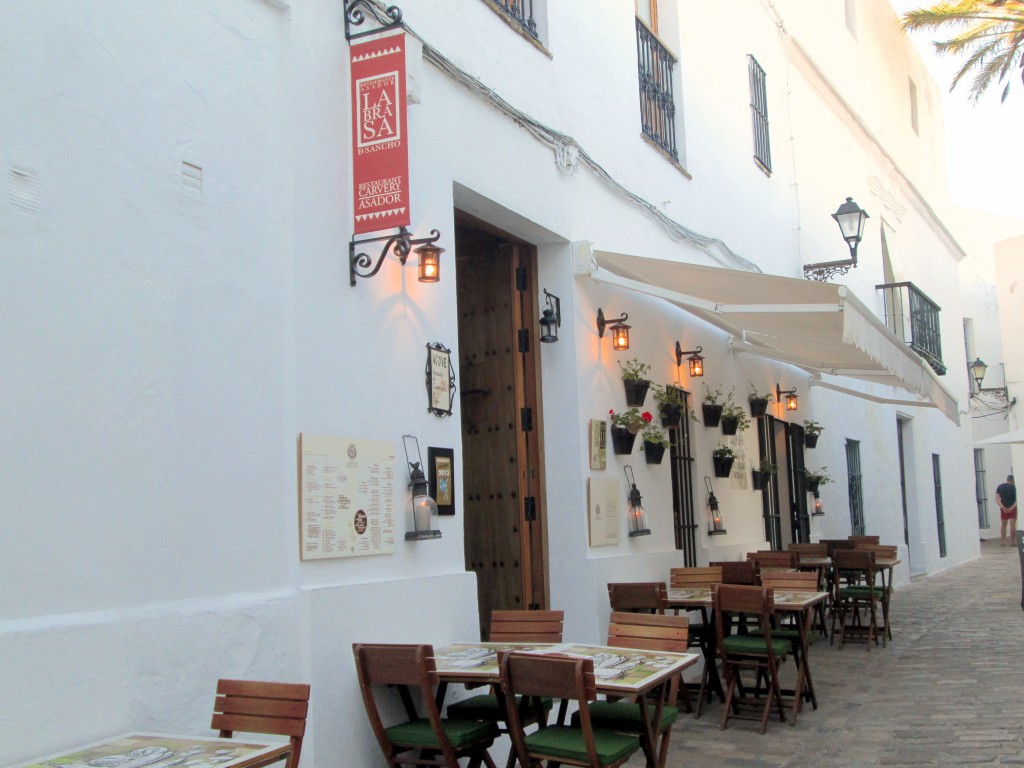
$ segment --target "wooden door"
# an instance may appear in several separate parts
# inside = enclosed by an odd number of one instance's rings
[[[477,574],[481,624],[484,635],[492,609],[547,608],[546,550],[540,448],[540,417],[538,399],[536,288],[534,274],[535,253],[531,247],[489,230],[477,222],[460,217],[456,227],[456,251],[461,387],[464,522],[466,566]]]

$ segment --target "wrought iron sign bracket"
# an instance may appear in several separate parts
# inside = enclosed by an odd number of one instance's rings
[[[404,266],[411,250],[414,245],[432,245],[441,237],[437,229],[431,231],[431,237],[412,239],[407,228],[402,226],[397,233],[356,240],[354,236],[350,242],[349,252],[350,286],[355,286],[357,276],[366,279],[374,277],[380,269],[389,250],[393,250],[400,262]],[[367,243],[385,242],[384,246],[374,264],[374,257],[364,252],[357,252],[358,248]]]
[[[346,40],[350,41],[364,37],[389,31],[402,26],[402,11],[396,6],[389,6],[383,11],[370,0],[345,0],[345,34]],[[366,19],[366,12],[382,25],[372,29],[352,32],[352,28],[362,26]],[[381,17],[382,12],[391,22],[385,22]]]
[[[837,261],[804,265],[803,269],[805,279],[809,279],[822,282],[826,282],[838,275],[845,275],[851,267],[857,267],[857,262],[855,257],[850,259]]]

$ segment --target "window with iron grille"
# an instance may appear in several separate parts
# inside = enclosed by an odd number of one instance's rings
[[[671,479],[672,484],[675,548],[683,552],[683,565],[687,567],[697,566],[696,534],[698,525],[695,518],[692,446],[690,432],[690,408],[689,393],[684,390],[676,388],[676,394],[683,400],[683,407],[680,414],[663,423],[667,429],[670,443]]]
[[[636,17],[638,69],[641,115],[643,133],[674,160],[679,160],[676,142],[675,117],[675,108],[673,92],[673,71],[676,59],[645,24],[640,17]]]
[[[851,519],[851,535],[865,535],[865,527],[863,509],[863,499],[861,465],[859,441],[846,440],[846,450],[848,481],[848,494]]]
[[[942,496],[940,461],[940,457],[937,453],[932,455],[933,477],[937,523],[937,528],[940,556],[944,558],[947,554],[947,549]]]
[[[533,38],[539,39],[537,20],[534,14],[534,0],[487,0],[488,4],[502,13],[505,18],[524,30]]]
[[[767,172],[771,173],[771,160],[765,72],[753,56],[748,55],[748,66],[753,134],[754,158]]]
[[[989,526],[987,499],[985,491],[986,485],[986,473],[984,463],[984,449],[974,449],[974,460],[976,491],[976,497],[978,512],[978,518],[979,528],[988,528]]]

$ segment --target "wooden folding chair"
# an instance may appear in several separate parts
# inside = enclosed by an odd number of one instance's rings
[[[562,610],[494,610],[491,615],[489,642],[500,643],[525,642],[543,644],[562,643],[564,614]],[[501,732],[507,732],[507,728],[500,728],[507,720],[504,704],[497,686],[492,686],[490,693],[476,695],[450,704],[447,708],[447,717],[454,719],[478,720],[496,722]],[[521,712],[525,726],[536,724],[527,712]],[[543,713],[545,718],[552,707],[552,699],[546,699]],[[560,721],[564,719],[566,713],[564,709],[559,714]]]
[[[731,584],[753,586],[758,584],[758,573],[757,564],[751,560],[745,560],[741,561],[720,561],[712,562],[711,565],[722,568],[722,583]]]
[[[837,619],[839,623],[839,644],[842,649],[848,635],[863,638],[869,651],[873,642],[877,646],[878,636],[877,608],[883,591],[876,583],[875,554],[871,551],[858,549],[846,550],[839,549],[833,553],[832,562],[833,580],[832,591],[834,604],[833,609],[830,644],[835,641]],[[882,643],[886,643],[886,633],[882,632]]]
[[[363,702],[372,728],[389,766],[414,765],[444,766],[448,768],[459,768],[458,758],[469,757],[469,768],[479,768],[482,762],[490,768],[496,768],[488,750],[499,734],[495,722],[452,719],[442,719],[434,695],[434,688],[438,682],[432,645],[353,644],[353,651]],[[383,687],[396,686],[406,720],[385,727],[377,697]],[[413,692],[418,694],[425,716],[418,713],[414,701]],[[390,713],[394,707],[388,706],[382,710]]]
[[[218,730],[221,737],[230,738],[236,732],[289,736],[292,747],[291,753],[287,758],[285,768],[297,768],[299,761],[306,723],[310,688],[309,684],[296,684],[225,679],[219,679],[217,685],[211,728]]]
[[[717,585],[713,591],[717,643],[727,684],[726,696],[720,728],[724,729],[731,718],[760,720],[760,733],[765,733],[769,714],[774,703],[782,721],[786,721],[778,675],[779,665],[792,650],[791,641],[773,636],[772,620],[774,612],[771,588],[733,585]],[[726,632],[732,615],[740,613],[755,619],[758,632],[744,635],[736,635]],[[743,671],[754,671],[753,695],[749,694],[742,678]],[[752,706],[761,708],[760,716],[750,715],[743,711]],[[763,678],[767,684],[767,696],[760,697],[760,682]]]
[[[533,768],[546,759],[550,765],[571,765],[589,768],[616,768],[626,762],[642,745],[637,735],[595,728],[590,717],[590,705],[597,697],[592,659],[552,655],[539,655],[513,652],[500,654],[501,687],[509,712],[509,728],[514,750],[521,766]],[[579,710],[575,725],[545,725],[530,734],[525,733],[515,701],[524,699],[532,703],[547,697],[575,702]]]
[[[664,614],[667,600],[666,586],[664,582],[614,582],[608,584],[609,601],[612,611],[625,612],[643,612],[655,614]]]
[[[615,611],[611,616],[606,645],[619,648],[686,653],[688,646],[688,619],[684,616],[650,615]],[[597,701],[590,705],[591,722],[595,728],[631,733],[642,733],[643,725],[638,703],[629,701]],[[681,675],[674,679],[664,693],[659,721],[654,724],[655,735],[661,734],[658,761],[659,768],[664,768],[666,762],[671,728],[679,716],[676,701]],[[573,724],[578,725],[578,712],[573,717]],[[653,717],[654,706],[648,705]]]
[[[870,544],[858,544],[857,549],[874,552],[875,557],[876,575],[881,592],[881,600],[883,615],[883,623],[886,637],[892,640],[891,621],[891,600],[893,592],[892,577],[892,568],[880,565],[880,561],[894,562],[898,557],[898,545]]]
[[[760,573],[768,569],[779,569],[784,570],[796,568],[795,553],[791,551],[758,551],[747,554],[747,559],[755,563]]]
[[[876,545],[880,544],[880,537],[876,535],[852,535],[847,538],[854,546],[856,548],[863,544]]]

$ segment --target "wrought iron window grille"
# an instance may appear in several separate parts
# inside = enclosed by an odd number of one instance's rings
[[[896,336],[907,344],[930,365],[938,375],[945,375],[946,369],[942,357],[939,315],[941,308],[911,282],[875,285],[882,293],[884,305],[885,323]]]
[[[767,109],[766,75],[763,69],[753,56],[748,55],[748,64],[754,149],[754,159],[770,174],[772,169],[771,159],[769,125]]]
[[[499,11],[506,17],[524,30],[534,38],[539,40],[537,23],[534,14],[534,0],[484,0],[490,5]]]
[[[673,70],[676,59],[639,18],[636,18],[638,70],[642,128],[644,135],[678,162],[675,127],[675,110],[673,94]]]

